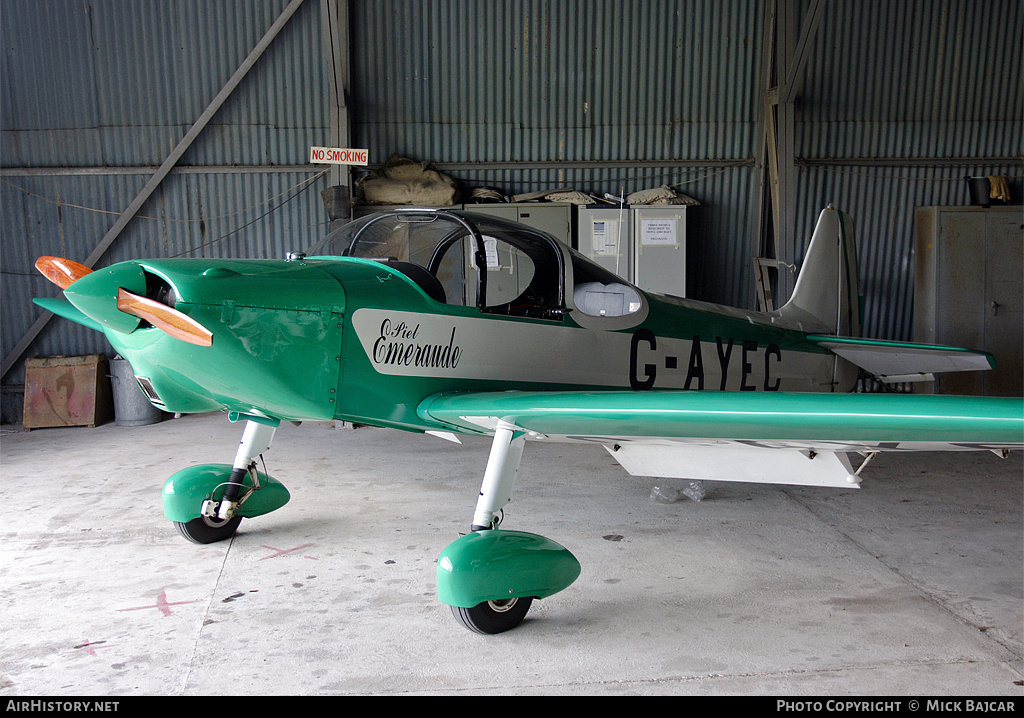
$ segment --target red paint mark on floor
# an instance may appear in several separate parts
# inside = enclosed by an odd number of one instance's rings
[[[202,602],[203,598],[189,601],[167,602],[166,591],[162,590],[158,595],[156,604],[122,609],[118,609],[119,612],[134,611],[154,608],[160,610],[165,617],[172,615],[171,606],[175,606]]]
[[[274,551],[275,553],[260,559],[260,561],[295,552],[314,545],[313,543],[309,543],[290,549],[283,550],[264,545],[260,545],[264,548]],[[305,558],[313,560],[318,560],[317,558],[308,555],[304,555]]]

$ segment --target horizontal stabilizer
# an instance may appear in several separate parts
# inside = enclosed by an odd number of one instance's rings
[[[884,382],[930,381],[935,373],[990,370],[996,367],[995,359],[989,353],[954,347],[874,340],[819,336],[811,336],[807,338],[866,371]]]

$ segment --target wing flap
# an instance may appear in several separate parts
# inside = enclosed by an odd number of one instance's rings
[[[860,477],[855,472],[846,453],[830,451],[823,452],[771,449],[741,444],[726,445],[662,444],[642,442],[628,442],[623,444],[604,445],[612,456],[629,474],[636,476],[733,482],[765,483],[837,488],[859,488]]]

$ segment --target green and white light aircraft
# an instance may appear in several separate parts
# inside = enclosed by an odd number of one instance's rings
[[[773,313],[757,313],[641,291],[542,231],[469,212],[409,208],[375,214],[346,224],[306,251],[281,260],[156,259],[123,262],[95,271],[66,259],[41,257],[36,265],[67,297],[35,300],[47,310],[100,331],[130,364],[150,402],[171,413],[222,412],[246,424],[233,464],[195,465],[173,475],[164,483],[164,512],[186,538],[203,544],[231,537],[241,521],[277,509],[290,498],[282,483],[256,469],[256,458],[268,450],[280,421],[338,420],[441,435],[478,434],[494,436],[470,530],[442,551],[438,563],[438,594],[464,626],[486,634],[507,630],[521,623],[532,601],[553,595],[575,581],[581,566],[567,548],[536,534],[499,528],[527,440],[599,443],[632,475],[855,488],[868,459],[883,450],[990,450],[1001,454],[1024,447],[1024,410],[1021,399],[853,392],[864,372],[883,381],[921,381],[943,371],[986,370],[995,366],[990,354],[964,349],[861,339],[856,255],[850,218],[832,207],[822,211],[789,302]],[[856,470],[849,456],[865,457]]]

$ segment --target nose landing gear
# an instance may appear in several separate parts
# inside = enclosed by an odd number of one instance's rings
[[[181,535],[194,543],[205,544],[225,540],[234,535],[243,517],[250,518],[268,513],[284,505],[290,498],[289,492],[279,481],[255,469],[255,459],[268,450],[279,422],[261,417],[253,417],[248,420],[233,465],[221,464],[206,464],[189,467],[172,475],[165,483],[163,491],[164,516],[172,521]]]

